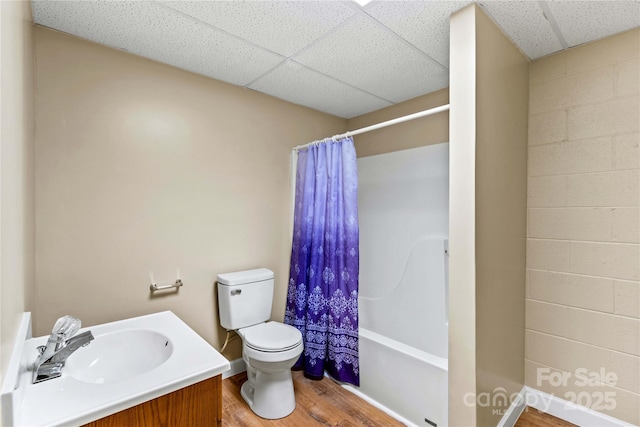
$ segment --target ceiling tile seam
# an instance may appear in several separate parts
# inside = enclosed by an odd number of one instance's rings
[[[265,72],[261,74],[247,83],[243,85],[242,86],[246,88],[250,88],[251,84],[252,85],[264,77],[273,72],[284,64],[288,62],[290,58],[285,58],[274,66]]]
[[[210,28],[230,36],[236,39],[249,44],[262,50],[276,55],[282,58],[282,61],[277,64],[266,72],[246,83],[239,86],[248,88],[249,86],[275,70],[292,58],[301,53],[307,50],[318,42],[324,39],[359,15],[356,11],[350,16],[338,24],[291,55],[287,57],[279,53],[259,45],[234,34],[226,31],[215,26],[200,20],[192,16],[172,8],[162,3],[159,3],[158,0],[151,0],[156,4],[169,10]]]
[[[354,14],[350,16],[343,21],[332,28],[290,56],[285,59],[269,70],[245,85],[247,88],[289,61],[291,61],[305,68],[306,69],[347,86],[388,103],[394,105],[395,103],[348,83],[338,79],[330,75],[321,72],[315,69],[305,65],[295,60],[295,57],[303,53],[332,34],[339,29],[358,17],[361,10],[354,10]],[[346,4],[351,2],[342,2]]]
[[[190,15],[180,11],[172,8],[162,3],[157,0],[151,0],[153,4],[166,9],[172,12],[182,16],[197,23],[224,34],[244,43],[249,44],[261,50],[278,56],[281,58],[286,58],[285,56],[277,52],[276,52],[245,39],[239,36],[224,30],[206,22],[200,20]]]
[[[365,10],[361,10],[361,15],[369,19],[381,28],[391,34],[394,38],[398,39],[403,43],[437,66],[442,68],[446,71],[449,71],[448,67],[442,64],[414,45],[410,42],[386,26],[371,15]]]
[[[319,42],[326,38],[338,29],[345,25],[356,17],[358,13],[354,13],[343,21],[330,29],[326,32],[315,39],[300,49],[284,59],[273,67],[264,73],[254,79],[243,86],[248,87],[275,70],[296,56],[304,52]]]
[[[342,27],[346,25],[351,21],[355,19],[359,15],[355,13],[346,19],[323,34],[300,49],[296,52],[289,56],[287,59],[293,59],[297,56],[300,55],[309,49],[328,37],[336,31]]]
[[[551,10],[545,1],[537,1],[538,5],[539,5],[543,12],[544,17],[546,18],[563,49],[566,50],[570,47],[569,46],[561,31],[561,30]]]
[[[391,101],[380,96],[369,92],[363,89],[324,73],[320,71],[307,66],[299,62],[295,61],[295,59],[290,59],[289,61],[293,62],[299,65],[308,70],[342,84],[360,92],[364,93],[368,95],[376,98],[380,100],[388,103],[392,105],[396,105],[396,102]]]

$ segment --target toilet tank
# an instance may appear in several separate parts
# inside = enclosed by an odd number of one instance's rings
[[[270,270],[265,268],[255,269],[221,274],[217,276],[218,303],[220,323],[226,330],[235,330],[270,320],[274,287],[274,273]]]

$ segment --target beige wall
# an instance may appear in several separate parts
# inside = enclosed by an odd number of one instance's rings
[[[0,1],[1,27],[1,66],[0,111],[1,119],[0,152],[0,273],[1,368],[0,374],[4,376],[13,346],[19,317],[24,311],[32,309],[34,278],[34,115],[33,27],[29,1]]]
[[[362,157],[440,143],[449,142],[449,112],[444,112],[355,136],[354,140],[358,157]],[[347,126],[348,130],[354,130],[432,108],[438,107],[449,103],[449,92],[447,88],[425,95],[376,111],[347,120]]]
[[[584,393],[595,402],[597,397],[594,393],[615,392],[616,408],[605,413],[634,424],[640,424],[640,259],[639,168],[640,162],[639,141],[639,80],[640,30],[636,29],[607,39],[582,46],[533,62],[530,69],[530,97],[528,223],[526,342],[526,385],[563,397],[566,392]],[[597,387],[577,387],[575,373],[580,367],[591,373],[603,369],[617,375],[617,384]],[[564,372],[572,375],[565,386],[554,387],[547,381],[538,379],[538,369]]]
[[[489,393],[494,397],[502,387],[508,396],[520,392],[524,384],[525,262],[526,243],[528,88],[529,61],[479,8],[476,23],[477,46],[476,81],[477,86],[476,115],[476,318],[476,359],[477,393]],[[496,426],[508,406],[493,406],[479,406],[477,414],[477,426]]]
[[[455,14],[451,19],[450,130],[450,275],[449,417],[451,426],[496,426],[509,405],[493,403],[495,395],[519,393],[524,384],[524,331],[527,133],[528,81],[528,60],[475,4]],[[469,407],[463,400],[466,393],[477,396],[488,395],[493,404]]]
[[[272,268],[276,275],[276,290],[273,318],[283,319],[289,259],[289,153],[292,146],[346,130],[347,121],[260,94],[42,28],[36,28],[37,85],[36,191],[37,257],[37,334],[47,334],[56,318],[68,313],[78,316],[88,325],[170,309],[218,349],[224,337],[218,319],[214,281],[218,273],[258,267]],[[179,267],[184,286],[178,293],[149,298],[149,270],[159,284],[174,282]],[[239,340],[225,354],[232,359],[240,356]]]

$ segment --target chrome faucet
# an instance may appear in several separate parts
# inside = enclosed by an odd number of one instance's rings
[[[90,330],[77,335],[75,335],[80,328],[81,323],[79,319],[68,315],[61,318],[56,322],[45,346],[38,346],[39,355],[35,362],[32,383],[37,383],[61,376],[63,367],[68,357],[81,347],[88,345],[94,338]]]

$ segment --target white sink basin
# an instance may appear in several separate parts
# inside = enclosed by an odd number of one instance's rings
[[[87,346],[79,348],[67,360],[60,377],[32,384],[33,365],[38,353],[37,346],[45,344],[48,336],[31,338],[29,318],[21,323],[23,341],[14,350],[6,378],[11,379],[3,384],[1,397],[2,407],[2,425],[23,426],[68,426],[83,425],[115,413],[218,375],[229,369],[229,362],[218,352],[173,313],[167,311],[139,317],[83,328],[78,333],[90,330],[95,338]]]
[[[68,358],[64,369],[69,376],[79,381],[100,384],[115,382],[130,379],[154,369],[164,363],[171,355],[173,351],[173,344],[166,335],[150,330],[124,330],[98,336],[85,347],[78,350]]]

